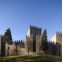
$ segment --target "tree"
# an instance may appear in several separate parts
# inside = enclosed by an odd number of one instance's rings
[[[46,28],[43,32],[41,40],[41,44],[40,48],[45,52],[47,49],[48,51],[48,46],[47,37],[47,33]]]
[[[12,41],[12,37],[10,28],[8,28],[5,33],[4,36],[3,36],[5,41],[8,45],[8,54],[6,55],[9,55],[9,48],[10,50],[9,44],[10,44],[14,43]]]
[[[11,32],[10,28],[8,28],[5,33],[4,35],[5,39],[5,42],[9,43],[7,44],[12,44],[13,43],[12,38]]]

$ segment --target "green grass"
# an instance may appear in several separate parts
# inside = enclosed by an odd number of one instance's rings
[[[34,55],[33,56],[31,55],[25,56],[21,56],[17,55],[19,56],[12,56],[0,57],[0,61],[13,60],[14,60],[14,62],[17,62],[15,61],[19,62],[42,62],[40,61],[45,62],[45,61],[48,62],[52,62],[55,61],[53,62],[57,61],[61,61],[62,62],[62,57],[58,56],[45,55],[36,55],[38,56]]]

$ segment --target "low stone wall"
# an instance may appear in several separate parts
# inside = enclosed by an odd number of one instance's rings
[[[8,55],[16,55],[16,45],[15,44],[9,45],[6,43],[5,46],[5,53],[6,57]],[[20,54],[25,52],[27,50],[24,48],[22,48],[17,45],[17,54]],[[9,49],[9,50],[8,51],[8,49]]]

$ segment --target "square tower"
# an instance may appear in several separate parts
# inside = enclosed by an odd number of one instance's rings
[[[35,52],[39,52],[39,50],[41,39],[41,28],[36,27],[34,26],[30,26],[27,33],[26,38],[26,43],[27,49],[28,47],[30,51]],[[28,46],[30,43],[30,49]]]
[[[62,33],[61,32],[57,32],[51,37],[51,41],[55,43],[53,44],[56,44],[56,53],[59,54],[60,53],[62,57]]]
[[[51,38],[51,40],[52,42],[62,44],[62,33],[60,32],[56,32]]]

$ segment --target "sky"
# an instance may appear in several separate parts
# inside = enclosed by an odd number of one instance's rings
[[[56,32],[62,32],[62,0],[0,0],[0,35],[4,35],[5,32],[7,28],[10,28],[11,30],[13,40],[21,40],[25,39],[27,31],[30,25],[36,26],[42,28],[42,30],[46,29],[47,31],[48,40],[50,40],[52,35]]]

